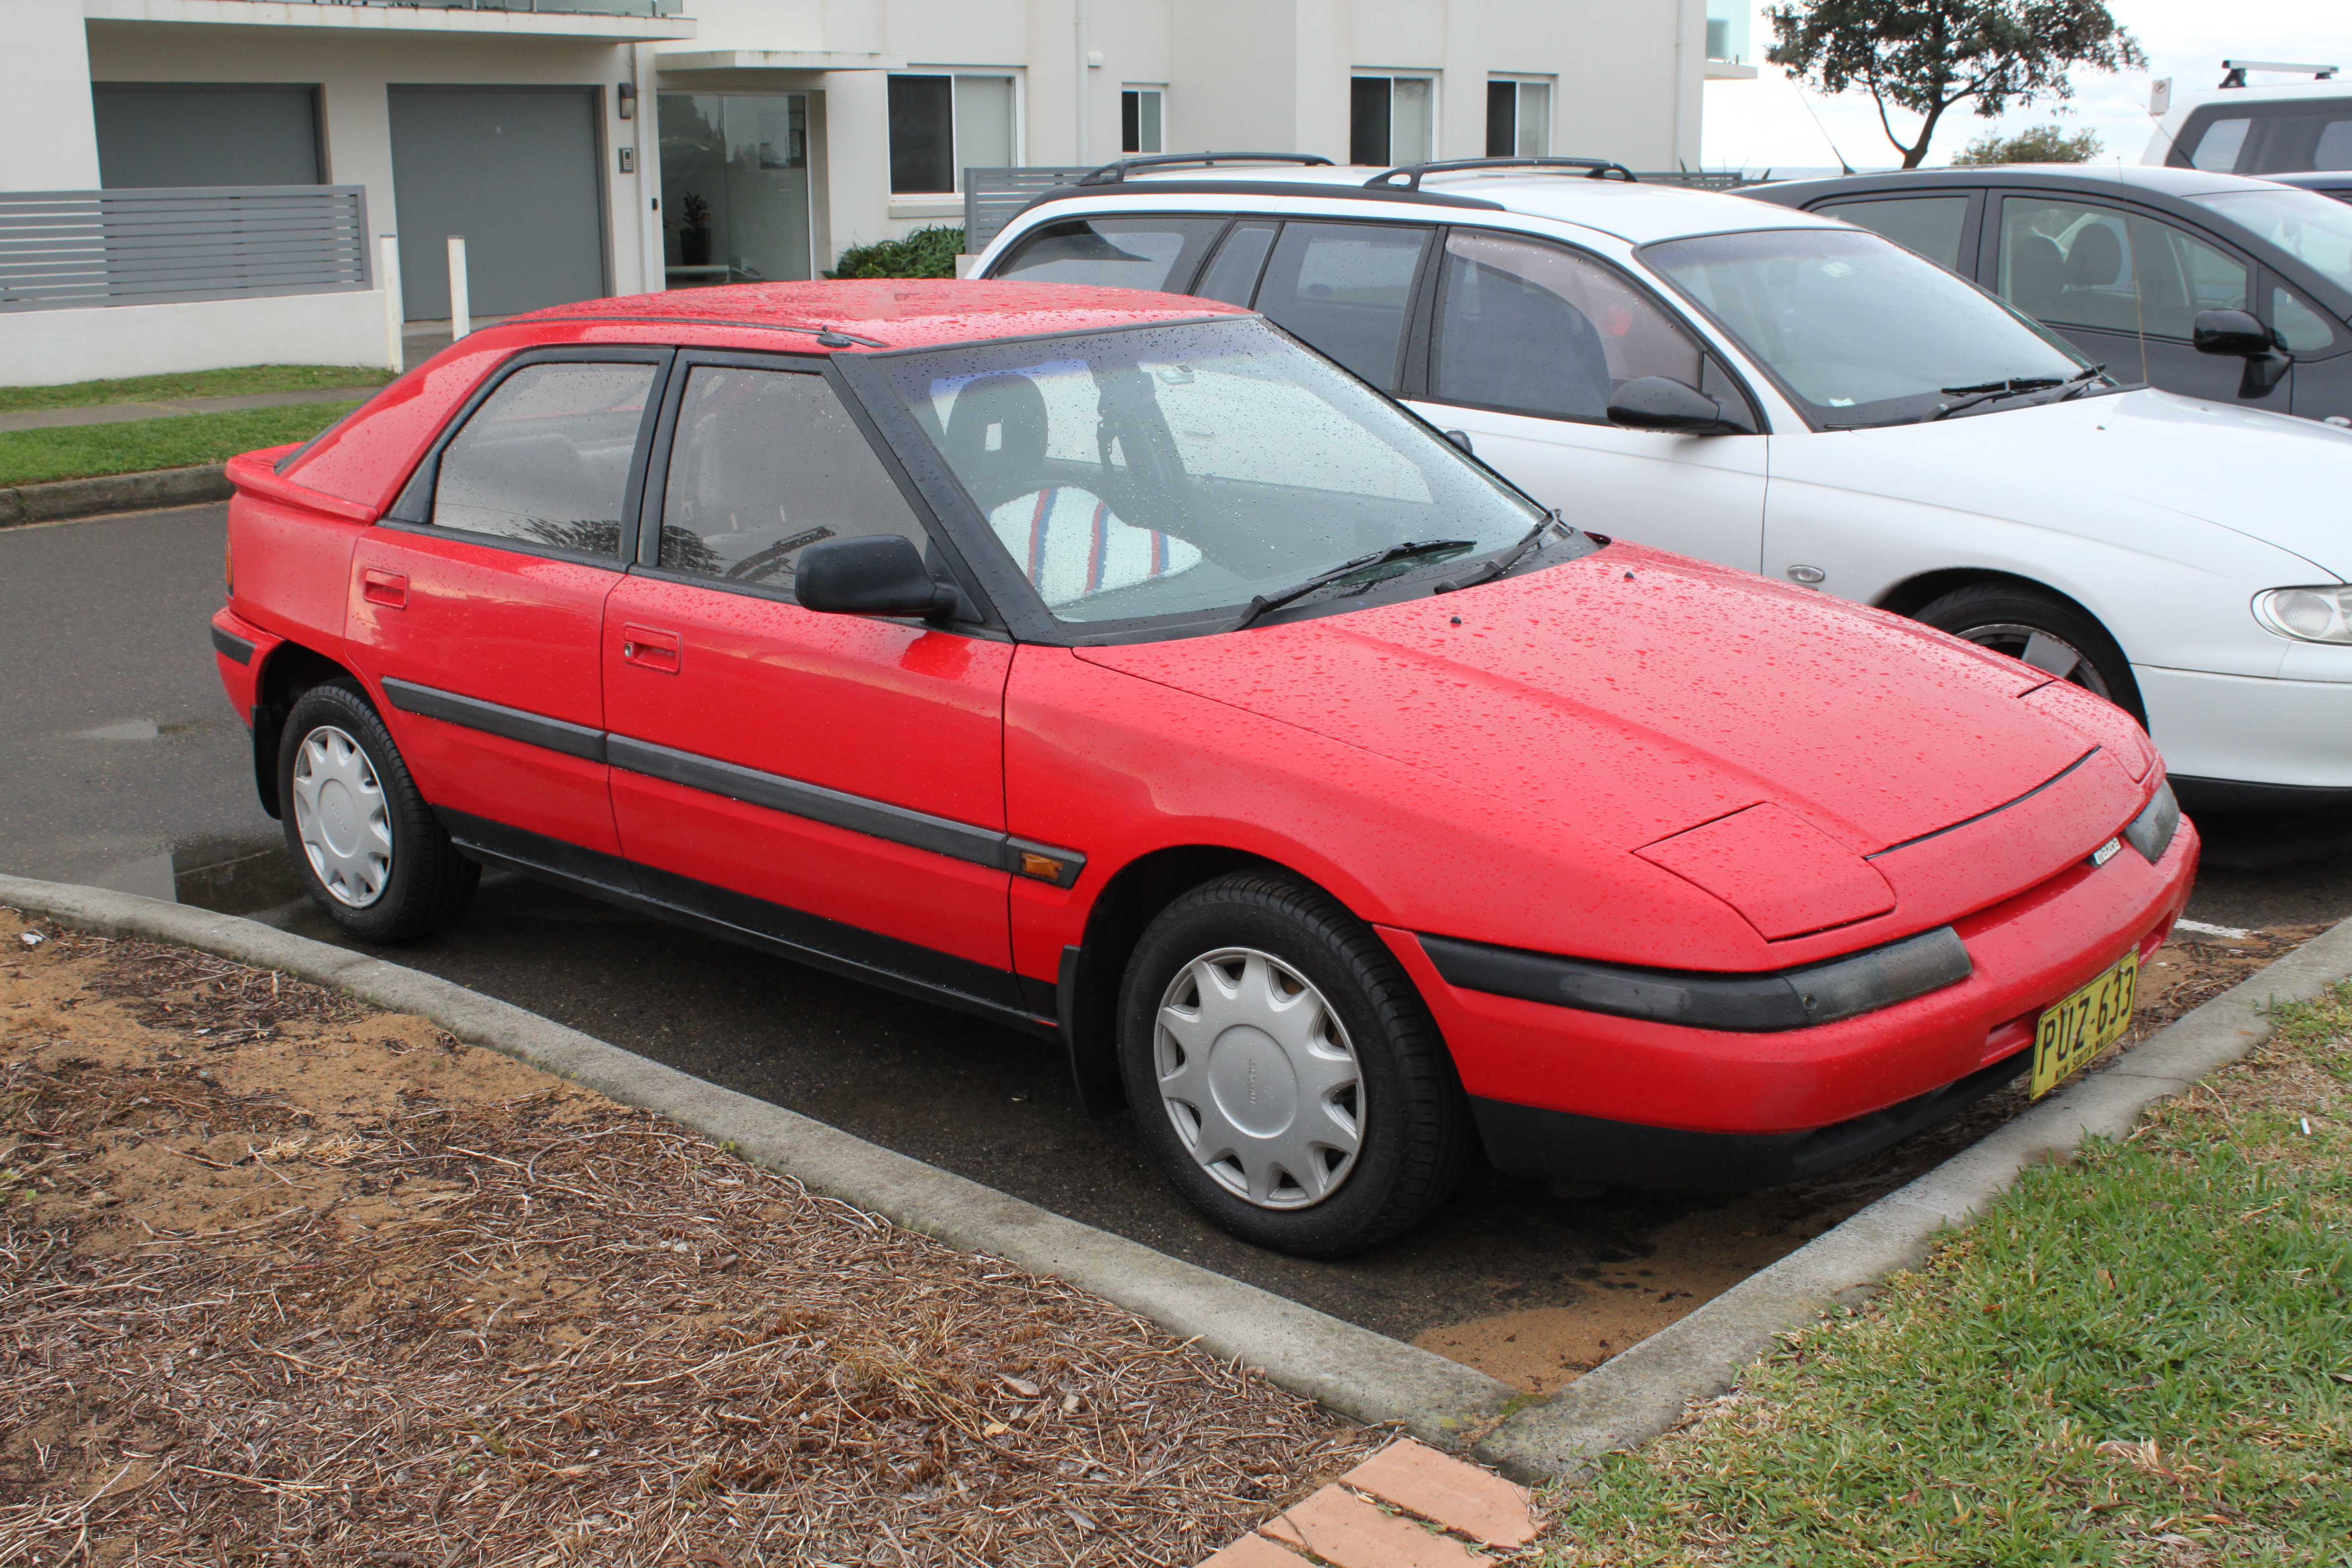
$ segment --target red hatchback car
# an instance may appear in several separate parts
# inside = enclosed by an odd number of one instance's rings
[[[1790,1180],[1880,1148],[2032,1068],[2044,1089],[2121,1032],[2137,967],[2185,901],[2197,852],[2148,742],[2121,711],[2023,663],[1811,592],[1582,532],[1548,514],[1412,416],[1249,311],[1123,290],[997,283],[846,282],[709,289],[551,309],[465,338],[306,447],[234,462],[229,598],[212,632],[227,692],[253,724],[257,780],[328,914],[362,939],[413,940],[458,916],[483,865],[500,866],[1063,1041],[1089,1110],[1127,1106],[1176,1187],[1220,1225],[1267,1247],[1323,1257],[1365,1247],[1424,1216],[1478,1152],[1508,1172],[1656,1188],[1726,1188]]]

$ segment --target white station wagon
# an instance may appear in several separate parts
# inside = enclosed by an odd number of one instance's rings
[[[1997,299],[1867,229],[1735,196],[1650,184],[1594,160],[1488,160],[1381,171],[1247,154],[1125,161],[1039,197],[999,234],[974,268],[983,277],[1150,288],[1248,305],[1411,406],[1579,526],[1790,580],[1906,616],[2068,677],[2140,717],[2165,752],[2183,803],[2210,810],[2352,805],[2352,430],[2131,385]],[[2269,347],[2226,341],[2209,351],[2260,357]]]

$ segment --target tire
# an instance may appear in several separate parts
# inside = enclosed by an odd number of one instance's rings
[[[390,945],[416,941],[461,917],[478,885],[479,866],[458,854],[416,787],[386,728],[360,689],[346,679],[314,686],[296,701],[285,722],[277,762],[283,825],[289,848],[312,900],[344,931],[365,942]]]
[[[2055,595],[2018,583],[1979,583],[1949,592],[1918,609],[1914,618],[1967,640],[2022,659],[2115,702],[2145,726],[2146,716],[2128,662],[2116,642],[2095,619]]]
[[[1119,1005],[1119,1064],[1143,1142],[1173,1186],[1211,1221],[1244,1240],[1297,1257],[1329,1258],[1362,1250],[1407,1229],[1432,1212],[1457,1185],[1475,1145],[1468,1108],[1444,1042],[1410,980],[1372,932],[1326,895],[1278,873],[1242,872],[1217,879],[1178,898],[1145,929],[1123,976]]]

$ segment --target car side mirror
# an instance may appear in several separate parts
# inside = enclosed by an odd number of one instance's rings
[[[795,595],[802,607],[822,613],[889,616],[930,616],[953,608],[957,602],[956,590],[935,580],[914,542],[899,534],[886,534],[823,541],[804,548],[800,556],[795,575]]]
[[[1465,454],[1475,457],[1475,447],[1471,437],[1466,431],[1456,429],[1443,431],[1444,438]]]
[[[2294,361],[2273,334],[2251,313],[2238,309],[2200,311],[2192,324],[2192,344],[2198,352],[2214,355],[2242,357],[2246,361],[2239,394],[2240,397],[2261,397],[2279,383]]]
[[[1664,376],[1645,376],[1626,381],[1612,396],[1605,414],[1611,422],[1624,427],[1698,436],[1739,433],[1743,426],[1726,417],[1721,403],[1683,382]]]

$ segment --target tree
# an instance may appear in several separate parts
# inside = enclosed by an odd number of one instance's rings
[[[1903,154],[1905,169],[1920,165],[1944,114],[1966,102],[1982,118],[1997,117],[2010,107],[2072,97],[2071,68],[2086,65],[2110,71],[2146,66],[2146,56],[2101,0],[1790,0],[1767,9],[1777,39],[1766,58],[1801,83],[1832,95],[1859,87],[1872,92],[1886,138]],[[1889,121],[1889,105],[1923,117],[1916,141],[1906,143]]]
[[[2086,130],[2069,136],[2057,122],[2050,122],[2006,138],[1990,131],[1974,141],[1952,162],[1957,166],[1972,166],[2032,163],[2081,163],[2097,157],[2103,149],[2097,134]]]

